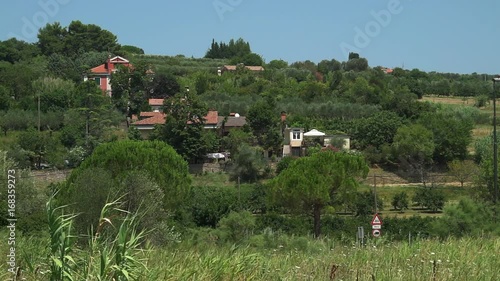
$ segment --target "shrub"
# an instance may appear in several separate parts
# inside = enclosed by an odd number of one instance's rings
[[[435,222],[434,226],[439,236],[444,237],[448,236],[451,233],[458,237],[471,235],[472,236],[478,236],[483,235],[486,233],[500,233],[500,229],[495,222],[495,215],[493,209],[483,203],[474,201],[468,198],[460,200],[458,204],[446,207],[444,211],[444,215],[440,220]]]
[[[440,190],[436,188],[428,187],[424,187],[417,190],[413,198],[413,201],[420,206],[424,207],[433,212],[436,212],[443,209],[445,202],[445,197],[444,193]]]
[[[400,192],[402,193],[395,194],[392,201],[392,205],[396,210],[400,210],[400,212],[404,212],[405,209],[408,209],[408,196],[406,192]]]
[[[222,238],[227,241],[234,242],[239,242],[245,239],[249,238],[255,228],[256,224],[255,219],[251,213],[247,211],[243,211],[241,212],[231,212],[228,216],[221,219],[218,226],[221,233]]]

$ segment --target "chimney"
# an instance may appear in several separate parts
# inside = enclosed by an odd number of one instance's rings
[[[111,56],[112,55],[108,54],[108,59],[106,61],[105,65],[105,69],[109,70],[110,68],[111,59],[110,61],[111,57]]]
[[[287,117],[287,115],[285,111],[282,111],[281,114],[281,122],[285,122]]]

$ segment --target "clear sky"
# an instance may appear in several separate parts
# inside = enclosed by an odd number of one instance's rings
[[[34,43],[37,39],[34,29],[56,21],[66,26],[73,20],[96,24],[116,34],[120,44],[134,45],[143,48],[147,54],[172,55],[182,54],[188,56],[203,57],[213,38],[219,41],[241,38],[250,42],[253,51],[263,56],[266,62],[275,59],[282,59],[290,62],[306,60],[317,62],[326,59],[346,60],[346,53],[352,50],[367,58],[371,66],[403,67],[409,69],[418,68],[425,71],[468,73],[473,72],[495,74],[500,73],[500,0],[322,0],[310,1],[288,0],[172,0],[159,1],[145,0],[140,1],[126,0],[89,1],[71,0],[23,0],[5,2],[0,13],[0,40],[16,37]]]

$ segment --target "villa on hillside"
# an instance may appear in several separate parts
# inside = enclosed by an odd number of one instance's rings
[[[298,157],[305,156],[308,147],[322,146],[323,148],[333,146],[345,150],[350,150],[350,137],[344,134],[326,135],[326,134],[315,129],[305,132],[303,128],[292,128],[286,127],[284,130],[283,157],[288,156],[294,156]]]
[[[95,82],[106,95],[110,96],[112,95],[111,78],[112,74],[119,70],[119,66],[127,67],[125,68],[133,69],[133,65],[126,59],[120,56],[116,56],[112,58],[108,58],[105,63],[90,69],[89,73],[85,74],[83,78],[84,81],[91,80],[95,81]],[[146,71],[146,74],[154,74],[154,72],[150,69]]]
[[[90,69],[90,73],[86,74],[83,79],[85,81],[89,80],[93,80],[99,86],[101,90],[109,96],[113,95],[112,94],[111,83],[110,84],[111,79],[111,75],[118,70],[118,66],[133,67],[128,60],[124,58],[119,56],[115,56],[114,58],[109,58],[105,63]]]

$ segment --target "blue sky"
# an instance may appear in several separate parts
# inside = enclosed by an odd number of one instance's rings
[[[180,54],[202,58],[214,37],[218,41],[227,41],[232,38],[242,38],[250,42],[253,51],[262,55],[267,62],[274,59],[283,59],[289,62],[308,60],[316,62],[326,59],[346,60],[345,54],[349,50],[357,51],[368,60],[371,66],[403,67],[409,69],[418,68],[425,71],[468,73],[473,72],[495,74],[500,73],[500,0],[482,0],[478,1],[462,0],[325,0],[309,1],[287,0],[213,0],[153,1],[112,0],[104,1],[51,0],[27,0],[23,1],[7,1],[0,13],[0,41],[14,36],[32,42],[37,40],[34,30],[49,22],[59,21],[65,27],[73,20],[96,24],[116,34],[121,44],[141,46],[148,54],[175,55]]]

